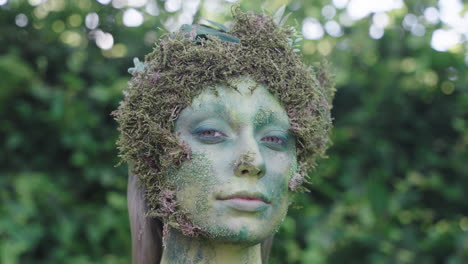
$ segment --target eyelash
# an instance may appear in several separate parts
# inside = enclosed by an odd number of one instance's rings
[[[279,137],[275,136],[267,136],[263,138],[262,137],[261,141],[267,143],[280,145],[284,145],[285,143],[285,141]]]
[[[225,137],[227,136],[223,133],[214,129],[206,129],[208,130],[204,130],[197,132],[198,137],[199,136],[206,137]]]

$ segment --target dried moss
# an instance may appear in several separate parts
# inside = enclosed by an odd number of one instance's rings
[[[176,225],[173,220],[184,216],[178,215],[171,217],[161,211],[173,208],[162,208],[161,194],[168,195],[172,187],[167,184],[166,175],[169,170],[178,169],[183,162],[190,159],[191,153],[189,148],[178,140],[173,132],[175,123],[181,110],[190,105],[193,98],[205,88],[219,84],[229,86],[229,80],[238,76],[248,76],[258,82],[266,85],[271,93],[283,104],[289,117],[293,132],[297,138],[298,162],[300,169],[299,176],[294,176],[293,189],[297,189],[307,171],[315,166],[317,158],[323,155],[329,143],[329,133],[332,125],[330,113],[334,90],[326,62],[314,67],[304,65],[291,46],[291,37],[294,32],[289,28],[277,26],[269,15],[245,13],[236,8],[233,12],[234,22],[230,34],[240,39],[240,43],[224,42],[215,37],[195,42],[192,37],[181,31],[162,38],[156,43],[154,51],[146,56],[144,64],[140,71],[135,70],[124,99],[119,107],[113,114],[119,125],[120,136],[117,143],[121,160],[133,164],[132,171],[146,188],[146,198],[150,207],[149,215],[158,216]],[[172,205],[168,199],[166,203]]]

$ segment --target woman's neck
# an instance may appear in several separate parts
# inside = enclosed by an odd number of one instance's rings
[[[261,247],[260,243],[252,246],[241,244],[234,244],[222,243],[205,239],[194,238],[185,236],[175,229],[171,229],[166,243],[166,247],[163,251],[161,262],[161,264],[213,264],[217,263],[228,264],[237,264],[241,263],[256,264],[261,264]]]

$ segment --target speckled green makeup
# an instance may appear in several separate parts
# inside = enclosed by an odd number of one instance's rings
[[[235,242],[260,243],[276,230],[286,214],[289,203],[288,181],[297,168],[295,139],[291,132],[288,117],[284,109],[265,87],[258,84],[250,78],[243,77],[231,80],[232,87],[217,86],[215,91],[207,89],[194,100],[191,106],[183,110],[176,124],[176,131],[180,140],[191,148],[193,155],[191,160],[183,164],[180,170],[169,176],[169,183],[176,187],[176,195],[179,207],[195,225],[206,231],[209,236],[225,241]],[[254,194],[265,198],[268,203],[253,209],[252,211],[234,208],[222,198],[237,193]],[[250,174],[236,171],[244,163],[251,164],[259,171],[254,171]]]

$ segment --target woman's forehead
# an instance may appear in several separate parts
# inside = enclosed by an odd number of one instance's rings
[[[214,88],[207,88],[198,96],[194,99],[191,106],[189,107],[190,111],[199,112],[210,112],[225,116],[229,116],[231,120],[256,122],[257,123],[282,122],[285,126],[289,126],[289,120],[286,112],[279,102],[268,90],[265,86],[258,83],[249,78],[243,77],[231,80],[232,87],[228,87],[219,85]]]

